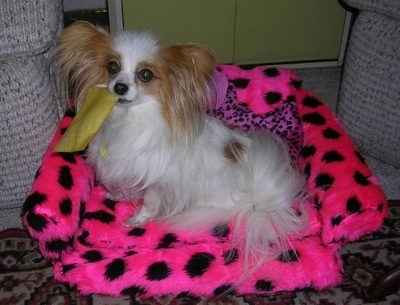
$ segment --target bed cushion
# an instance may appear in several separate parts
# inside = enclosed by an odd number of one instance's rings
[[[139,227],[126,227],[122,223],[135,212],[136,205],[130,202],[118,202],[107,199],[105,189],[95,181],[93,170],[86,164],[83,153],[52,153],[53,149],[73,119],[73,114],[66,114],[45,155],[23,209],[23,220],[31,235],[38,239],[40,249],[44,256],[53,260],[55,278],[75,286],[84,294],[97,293],[118,296],[128,294],[139,294],[150,296],[170,294],[217,295],[224,293],[247,294],[251,293],[268,294],[308,287],[320,289],[339,284],[341,280],[342,263],[339,251],[344,244],[376,230],[380,227],[387,213],[387,202],[377,180],[363,160],[357,149],[333,113],[312,93],[301,88],[301,81],[292,70],[258,67],[247,69],[231,65],[223,65],[217,69],[225,75],[228,81],[227,97],[208,112],[228,124],[245,130],[254,129],[264,129],[278,134],[288,143],[292,157],[307,177],[309,195],[306,206],[311,218],[305,238],[291,240],[293,246],[282,252],[276,260],[266,262],[250,276],[241,281],[244,266],[240,251],[231,244],[231,229],[229,224],[212,227],[206,233],[190,235],[185,232],[170,232],[154,221]]]

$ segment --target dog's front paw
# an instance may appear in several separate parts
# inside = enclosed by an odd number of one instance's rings
[[[139,218],[135,216],[133,216],[124,222],[124,226],[130,227],[133,226],[141,226],[147,222],[150,218],[151,217],[141,217]]]
[[[124,225],[127,226],[141,226],[151,219],[153,215],[149,212],[143,207],[142,207],[130,218],[124,222]]]

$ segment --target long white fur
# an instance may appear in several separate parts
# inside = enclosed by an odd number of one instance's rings
[[[132,101],[126,104],[117,104],[87,150],[87,161],[95,167],[98,178],[114,198],[132,200],[143,199],[143,204],[138,211],[127,223],[131,225],[141,225],[149,220],[157,220],[169,225],[172,229],[196,232],[208,230],[219,224],[232,222],[234,226],[234,242],[242,245],[246,259],[273,258],[281,251],[286,249],[290,240],[289,236],[302,233],[307,221],[307,215],[304,211],[300,216],[293,208],[293,204],[302,200],[304,193],[305,179],[291,160],[286,144],[277,136],[264,132],[254,132],[247,134],[229,128],[214,118],[207,116],[202,131],[194,140],[190,147],[186,147],[188,143],[186,139],[180,142],[172,139],[169,128],[163,118],[162,108],[158,100],[136,84],[134,72],[136,66],[144,60],[151,62],[159,51],[159,43],[153,36],[144,34],[123,34],[114,40],[114,50],[121,55],[121,72],[107,85],[112,93],[116,80],[129,84],[129,90],[123,98]],[[242,149],[235,152],[236,162],[224,156],[224,151],[231,143],[241,143]]]

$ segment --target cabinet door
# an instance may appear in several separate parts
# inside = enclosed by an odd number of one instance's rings
[[[148,30],[159,36],[164,43],[181,43],[192,42],[204,44],[208,46],[214,51],[221,62],[232,62],[233,60],[235,9],[236,0],[203,0],[199,1],[191,0],[122,0],[122,5],[124,25],[124,29],[137,30]]]
[[[345,11],[339,4],[337,0],[237,0],[236,25],[234,56],[234,61],[241,64],[262,63],[299,62],[312,61],[338,60],[345,18]]]

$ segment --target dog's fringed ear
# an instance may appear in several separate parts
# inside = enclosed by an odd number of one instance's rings
[[[210,91],[212,88],[212,77],[216,62],[214,57],[209,50],[202,46],[197,44],[180,44],[167,47],[160,53],[164,63],[164,74],[168,75],[170,84],[171,87],[184,98],[186,98],[185,104],[190,102],[195,104],[199,107],[207,107]],[[174,97],[177,98],[178,94]]]
[[[200,89],[207,85],[210,78],[216,65],[216,60],[212,53],[206,48],[197,44],[179,44],[167,47],[161,54],[164,60],[168,64],[170,76],[176,81],[186,86],[190,84],[190,85]]]
[[[193,68],[199,77],[210,77],[216,64],[215,58],[211,52],[203,46],[194,44],[187,44],[179,46],[188,54],[192,61]]]
[[[103,82],[108,78],[106,67],[112,53],[112,38],[107,32],[87,22],[77,22],[64,29],[61,33],[56,50],[55,57],[55,70],[59,88],[63,98],[68,99],[73,98],[78,105],[83,101],[87,88]]]
[[[211,103],[213,86],[212,81],[213,72],[216,64],[215,59],[211,52],[203,46],[195,44],[180,44],[167,47],[161,53],[162,71],[161,75],[167,78],[160,82],[164,87],[162,98],[167,121],[173,131],[177,131],[178,138],[183,136],[187,139],[188,143],[194,139],[202,132],[206,111]]]

